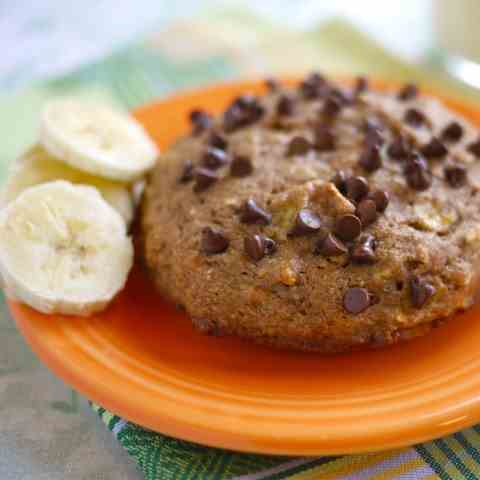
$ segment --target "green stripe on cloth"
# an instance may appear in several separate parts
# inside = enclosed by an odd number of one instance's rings
[[[479,452],[470,442],[463,433],[459,432],[455,434],[454,433],[453,437],[466,451],[475,462],[476,462],[477,466],[480,466],[480,456]]]
[[[439,74],[399,60],[343,20],[334,20],[306,32],[298,32],[278,27],[241,9],[210,12],[190,21],[172,25],[160,33],[153,33],[143,40],[61,78],[36,85],[17,95],[0,94],[2,141],[0,145],[0,178],[4,178],[9,163],[35,138],[39,111],[46,100],[57,95],[81,95],[127,108],[131,108],[172,91],[236,77],[288,73],[293,74],[316,68],[334,74],[370,73],[397,81],[412,80],[437,86],[461,98],[476,102],[480,101],[478,93]],[[92,404],[92,408],[137,463],[146,480],[256,480],[332,478],[354,480],[380,478],[430,478],[433,471],[438,479],[447,480],[480,478],[480,427],[476,427],[435,442],[430,442],[408,449],[381,454],[303,459],[239,453],[207,447],[169,437],[140,427],[124,420],[100,406]]]
[[[442,451],[449,460],[457,469],[460,474],[467,480],[476,480],[476,477],[473,473],[462,461],[454,450],[450,448],[446,441],[443,439],[439,439],[434,441],[435,445]]]
[[[437,455],[431,452],[429,447],[427,443],[427,445],[417,445],[415,448],[425,460],[432,468],[441,480],[453,480],[449,473],[445,472],[444,463],[443,459],[439,460]]]
[[[144,429],[128,422],[117,437],[119,441],[123,446],[136,460],[147,479],[163,478],[167,479],[180,478],[188,480],[202,478],[209,479],[220,479],[233,477],[250,473],[254,471],[265,470],[286,462],[287,458],[247,454],[240,454],[223,450],[210,448],[189,442],[179,440]],[[102,419],[109,429],[112,430],[111,421],[113,417],[107,418],[103,414]],[[98,411],[98,406],[93,406],[94,410]],[[161,468],[161,476],[157,469]]]

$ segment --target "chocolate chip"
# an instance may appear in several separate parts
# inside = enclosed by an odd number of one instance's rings
[[[241,223],[266,225],[270,224],[272,218],[271,214],[266,211],[257,205],[257,204],[254,200],[250,198],[244,203],[241,213],[240,219]]]
[[[228,164],[230,160],[228,156],[225,151],[218,148],[208,147],[205,152],[202,158],[202,164],[209,169],[214,170],[219,168],[224,165]]]
[[[428,189],[431,185],[432,181],[432,176],[424,159],[419,154],[413,154],[408,160],[404,171],[406,178],[407,183],[409,187],[416,190],[421,191]]]
[[[254,97],[254,101],[250,104],[249,104],[247,108],[248,116],[249,123],[253,123],[259,120],[265,113],[265,108],[263,107],[258,99]]]
[[[405,113],[404,119],[406,123],[415,128],[417,128],[421,126],[425,123],[426,119],[425,115],[420,111],[419,110],[414,108],[409,108]]]
[[[245,237],[244,242],[244,249],[246,254],[254,261],[258,261],[262,259],[265,255],[269,255],[275,252],[276,248],[275,242],[271,239],[262,235],[256,234]]]
[[[463,134],[463,128],[457,121],[453,121],[444,128],[441,134],[441,139],[448,142],[458,142],[462,138]]]
[[[244,125],[243,124],[243,116],[240,109],[237,105],[232,105],[224,112],[223,119],[223,127],[226,133],[230,133]]]
[[[425,145],[421,148],[421,153],[427,158],[442,158],[449,152],[443,143],[434,136],[430,141],[430,142]]]
[[[353,98],[351,94],[348,92],[344,90],[337,88],[331,88],[329,93],[331,97],[335,98],[342,106],[346,106],[351,104],[353,102]]]
[[[310,210],[305,208],[300,210],[297,214],[294,227],[289,233],[289,235],[294,236],[299,236],[303,235],[310,234],[317,232],[322,228],[322,222],[320,218],[314,212]]]
[[[370,305],[370,296],[368,290],[361,288],[355,287],[347,290],[343,298],[343,305],[345,309],[348,313],[354,314],[358,314],[367,309]]]
[[[362,227],[361,221],[356,215],[350,214],[345,214],[337,219],[335,229],[336,234],[344,241],[349,241],[353,240],[358,237],[361,231]]]
[[[336,97],[332,95],[326,98],[322,111],[326,116],[331,117],[338,115],[342,108],[342,102]]]
[[[306,81],[309,82],[316,84],[321,84],[326,83],[326,81],[323,75],[317,71],[313,71],[307,76]]]
[[[234,99],[233,104],[237,106],[242,109],[248,109],[256,105],[258,100],[257,99],[254,95],[250,94],[244,94],[239,96]]]
[[[344,171],[339,170],[332,178],[331,181],[342,194],[345,194],[347,189],[346,184],[347,176]]]
[[[263,236],[259,235],[253,235],[245,237],[244,242],[244,248],[245,252],[252,260],[257,261],[261,260],[265,255],[265,246]]]
[[[368,90],[368,80],[365,76],[360,76],[356,78],[354,89],[354,94],[358,96],[359,95],[360,95]]]
[[[369,265],[374,264],[377,260],[375,254],[372,250],[368,248],[363,245],[356,245],[352,250],[349,257],[352,263],[359,265]]]
[[[450,187],[454,188],[458,188],[462,186],[466,183],[467,177],[467,172],[464,166],[457,165],[451,165],[445,167],[444,172],[445,178]]]
[[[276,252],[277,248],[277,246],[276,242],[272,239],[268,237],[262,237],[264,238],[265,252],[266,255],[271,255]]]
[[[302,81],[299,87],[302,94],[306,99],[313,99],[317,98],[321,96],[325,93],[326,89],[326,82],[322,75],[316,72],[314,72],[307,77],[304,81]]]
[[[332,132],[331,128],[325,125],[317,125],[314,132],[315,138],[315,148],[319,151],[331,151],[335,149],[335,138]]]
[[[368,194],[369,188],[367,180],[364,177],[358,176],[356,177],[351,177],[346,180],[347,197],[352,201],[357,202],[364,198]]]
[[[382,165],[382,160],[380,154],[380,150],[379,146],[374,144],[367,147],[365,151],[361,155],[359,160],[359,164],[362,168],[368,172],[372,172],[378,170]]]
[[[350,253],[350,259],[352,263],[359,264],[372,264],[376,262],[376,257],[374,251],[376,247],[376,243],[374,237],[368,234],[360,237],[356,245],[354,245]]]
[[[383,145],[385,141],[380,131],[376,129],[371,129],[366,132],[365,139],[365,144],[367,148],[371,146],[375,146],[379,147]]]
[[[212,122],[212,119],[210,115],[204,111],[199,109],[195,109],[190,112],[190,120],[192,124],[193,128],[193,135],[197,135],[201,133],[210,127]]]
[[[375,251],[377,247],[377,243],[375,238],[372,234],[366,233],[361,236],[358,241],[359,244],[362,244],[369,248]]]
[[[265,85],[270,92],[272,92],[277,90],[280,88],[280,84],[278,80],[276,78],[270,77],[265,79]]]
[[[326,257],[338,256],[344,254],[348,252],[347,248],[342,241],[336,238],[333,234],[329,233],[326,237],[320,240],[315,247],[314,254],[319,254]]]
[[[388,155],[396,160],[402,160],[408,157],[410,152],[409,146],[404,138],[400,136],[395,139],[389,146],[387,150]]]
[[[189,116],[190,122],[195,125],[197,122],[202,120],[207,116],[208,118],[208,114],[204,111],[200,109],[194,109],[190,111]]]
[[[376,130],[380,132],[384,129],[384,127],[382,123],[378,118],[371,116],[367,118],[366,118],[364,122],[363,123],[363,128],[365,132],[371,131],[372,130]]]
[[[288,146],[287,152],[287,156],[301,155],[306,154],[310,150],[312,146],[308,140],[304,137],[300,136],[294,136],[291,140]]]
[[[226,132],[231,132],[235,130],[252,124],[259,120],[263,115],[265,111],[263,106],[259,102],[257,98],[251,95],[244,95],[236,98],[225,112],[223,118],[223,126]]]
[[[363,227],[372,224],[377,218],[377,212],[376,203],[372,200],[367,198],[358,203],[355,213],[360,219]]]
[[[381,124],[377,120],[370,118],[365,121],[364,125],[365,135],[365,144],[367,147],[375,145],[379,146],[383,145],[385,141],[383,137],[381,132],[383,128]]]
[[[416,85],[414,84],[406,84],[400,91],[398,95],[398,99],[402,101],[408,101],[413,99],[417,97],[418,93],[418,89]]]
[[[377,190],[371,193],[370,192],[369,198],[375,202],[377,212],[384,212],[386,209],[388,205],[389,201],[389,196],[388,192],[380,190]]]
[[[229,240],[225,235],[223,231],[219,229],[210,227],[206,227],[202,230],[201,243],[201,249],[205,254],[209,255],[222,253],[228,249],[229,245]]]
[[[245,177],[251,175],[253,172],[253,165],[251,160],[249,157],[241,155],[235,155],[231,163],[230,168],[230,174],[235,177]]]
[[[189,160],[188,160],[184,162],[184,163],[182,172],[178,180],[180,184],[181,183],[187,183],[193,179],[194,177],[194,168],[193,163]]]
[[[478,158],[480,157],[480,140],[477,140],[477,141],[470,143],[467,148],[468,151]]]
[[[293,114],[294,110],[294,101],[292,97],[287,95],[282,95],[279,99],[276,107],[276,111],[278,115],[283,116],[289,116]]]
[[[194,191],[197,193],[203,192],[219,179],[218,175],[213,171],[206,168],[196,168],[194,171],[194,176],[195,182]]]
[[[207,140],[207,144],[212,147],[222,150],[226,150],[228,146],[228,143],[226,139],[221,135],[218,132],[212,131],[209,136]]]
[[[320,96],[320,92],[321,88],[320,86],[308,83],[304,81],[300,85],[300,89],[302,94],[305,99],[310,100],[317,98]]]
[[[409,280],[411,302],[415,308],[419,308],[423,307],[430,297],[434,295],[436,291],[435,287],[424,279],[414,274]]]

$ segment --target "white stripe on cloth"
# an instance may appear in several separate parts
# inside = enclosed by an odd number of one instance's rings
[[[390,468],[397,467],[406,462],[417,458],[421,458],[414,448],[405,451],[393,457],[391,457],[379,463],[374,464],[362,470],[356,471],[338,478],[338,480],[367,480],[373,476],[382,472]]]
[[[428,464],[423,466],[411,471],[400,474],[393,479],[397,480],[419,480],[426,477],[433,475],[435,473]]]
[[[240,476],[232,478],[231,480],[260,480],[268,476],[275,474],[303,465],[307,464],[316,460],[316,458],[301,458],[296,460],[290,461],[262,471],[250,474]]]
[[[112,430],[112,433],[116,436],[123,430],[127,423],[127,421],[120,419],[114,426]]]

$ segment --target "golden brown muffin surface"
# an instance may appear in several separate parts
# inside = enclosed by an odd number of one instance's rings
[[[375,93],[358,82],[356,88],[342,89],[318,75],[311,75],[296,89],[275,88],[263,98],[244,96],[234,101],[221,118],[212,119],[202,111],[192,113],[193,132],[164,153],[148,181],[142,205],[141,232],[144,259],[161,294],[184,307],[197,327],[209,333],[235,335],[276,346],[327,352],[341,351],[364,345],[382,345],[425,333],[437,322],[473,302],[480,243],[480,147],[477,129],[433,99],[420,95],[413,86],[406,86],[399,92]]]

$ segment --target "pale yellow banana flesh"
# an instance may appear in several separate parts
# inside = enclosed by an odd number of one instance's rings
[[[134,213],[133,197],[129,186],[123,183],[115,182],[91,175],[70,167],[51,155],[41,146],[41,145],[37,144],[26,151],[12,164],[5,184],[2,190],[2,204],[5,205],[13,200],[28,187],[56,180],[65,180],[77,184],[91,185],[98,189],[106,201],[120,213],[128,226],[132,221]]]
[[[102,197],[95,188],[76,185],[63,181],[55,181],[28,188],[0,212],[0,269],[7,294],[45,313],[87,315],[104,308],[123,287],[133,262],[133,248],[131,240],[127,235],[125,223],[121,217]]]
[[[143,128],[133,117],[93,103],[67,98],[54,100],[47,104],[41,117],[39,137],[40,142],[49,153],[75,168],[97,176],[113,180],[131,182],[139,179],[153,166],[158,155],[157,148]]]

